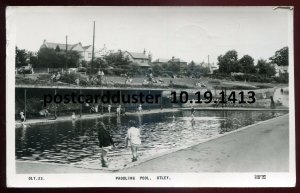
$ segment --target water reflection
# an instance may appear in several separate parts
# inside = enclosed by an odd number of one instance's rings
[[[103,121],[107,126],[116,144],[117,149],[108,154],[111,163],[119,164],[120,167],[131,161],[131,154],[129,150],[125,148],[125,138],[129,120],[136,120],[139,124],[142,142],[139,154],[141,158],[172,149],[187,146],[196,142],[200,142],[213,136],[219,135],[259,121],[265,120],[283,114],[281,113],[245,111],[195,111],[193,118],[189,110],[173,113],[165,113],[141,115],[119,116],[109,116],[101,118],[61,122],[51,124],[33,125],[27,128],[16,128],[16,156],[18,160],[37,160],[43,162],[51,162],[69,164],[98,163],[100,150],[95,126],[99,120]]]

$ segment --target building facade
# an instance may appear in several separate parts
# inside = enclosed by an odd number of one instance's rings
[[[146,52],[145,49],[143,53],[131,52],[127,51],[123,52],[123,56],[126,58],[128,58],[131,62],[136,64],[140,67],[145,68],[150,68],[151,57],[150,53],[147,57]]]
[[[92,58],[92,46],[90,45],[86,46],[82,46],[81,42],[80,42],[76,44],[64,44],[48,42],[45,39],[43,43],[40,48],[40,49],[45,48],[47,48],[62,51],[60,52],[71,51],[75,51],[79,53],[81,57],[81,60],[90,61]]]

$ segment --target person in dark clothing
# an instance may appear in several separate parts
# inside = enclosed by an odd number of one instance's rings
[[[114,144],[114,143],[110,134],[107,130],[103,122],[99,122],[96,126],[98,129],[98,133],[99,147],[102,148],[101,160],[102,166],[103,167],[108,167],[107,159],[106,156],[108,152],[112,149],[112,146],[115,147]]]
[[[193,115],[195,112],[195,110],[193,106],[191,109],[191,114]]]
[[[275,109],[275,103],[273,97],[274,96],[270,96],[271,101],[270,106],[271,109]]]

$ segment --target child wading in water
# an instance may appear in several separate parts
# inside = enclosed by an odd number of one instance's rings
[[[103,167],[108,167],[107,158],[106,159],[107,154],[112,148],[112,146],[115,147],[114,144],[114,143],[109,132],[107,130],[103,122],[99,122],[96,126],[98,129],[98,133],[99,147],[102,148],[101,160],[102,166]]]
[[[138,153],[137,155],[138,148],[141,144],[140,133],[139,129],[135,127],[137,125],[136,122],[131,120],[130,122],[129,120],[129,125],[132,126],[128,128],[127,135],[125,140],[126,144],[126,148],[129,144],[131,147],[132,154],[133,156],[132,160],[133,162],[137,161]]]
[[[25,116],[23,112],[20,112],[21,121],[22,123],[26,121],[26,120]]]

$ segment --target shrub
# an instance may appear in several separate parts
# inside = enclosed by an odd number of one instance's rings
[[[68,74],[70,73],[66,73],[62,74],[59,80],[60,81],[66,83],[72,84],[76,84],[75,80],[78,78],[78,74],[77,74],[73,72],[72,73]]]

